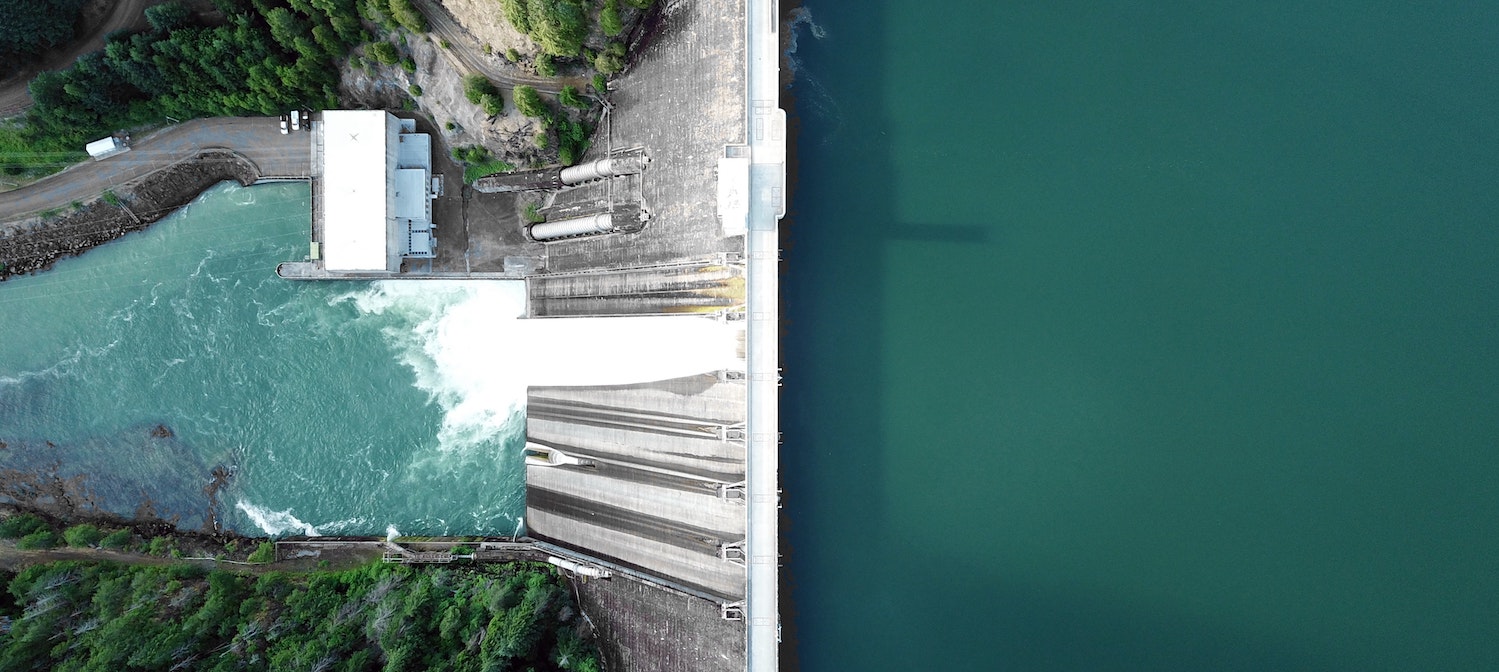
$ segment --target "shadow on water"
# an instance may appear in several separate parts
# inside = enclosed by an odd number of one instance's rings
[[[898,622],[871,628],[863,664],[846,668],[872,670],[1103,670],[1107,671],[1224,670],[1349,670],[1306,643],[1287,642],[1278,634],[1251,632],[1170,610],[1144,610],[1135,605],[1118,603],[1081,589],[1071,591],[986,578],[983,566],[966,572],[950,558],[925,557],[915,553],[887,559],[891,571],[880,579],[904,587],[909,596],[901,606],[909,615]],[[835,664],[807,665],[799,669],[841,669]]]
[[[801,39],[782,62],[793,78],[786,102],[792,133],[789,212],[782,224],[782,359],[785,381],[781,397],[783,514],[782,669],[821,672],[837,670],[994,670],[1339,669],[1310,642],[1286,641],[1284,635],[1245,632],[1228,624],[1065,586],[1008,581],[982,556],[951,558],[918,546],[894,528],[889,451],[942,451],[945,446],[890,446],[884,414],[892,381],[885,367],[902,353],[888,351],[887,288],[903,280],[888,275],[892,243],[916,241],[963,246],[1000,244],[985,225],[895,221],[895,160],[882,132],[891,122],[882,105],[886,26],[879,4],[847,9],[831,7],[825,40],[808,12],[823,9],[814,5],[784,8],[783,27]],[[837,81],[819,69],[831,61],[857,59],[858,80]],[[953,517],[974,519],[973,511],[955,511]]]

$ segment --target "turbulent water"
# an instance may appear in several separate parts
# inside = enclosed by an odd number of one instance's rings
[[[1499,402],[1499,3],[1100,1],[807,2],[794,53],[798,170],[788,226],[783,463],[790,611],[785,631],[801,670],[1499,670]]]
[[[460,379],[461,368],[447,353],[457,339],[445,325],[474,309],[512,319],[523,309],[521,288],[504,283],[292,283],[274,277],[275,264],[304,253],[309,217],[306,185],[268,185],[246,189],[225,183],[152,228],[59,264],[46,274],[5,282],[0,301],[8,326],[0,358],[0,440],[7,441],[6,468],[56,465],[60,476],[82,475],[104,509],[131,514],[148,497],[161,515],[180,517],[189,528],[204,522],[209,469],[224,465],[232,475],[216,495],[224,523],[245,531],[318,534],[378,532],[393,524],[404,532],[514,532],[522,506],[520,466],[514,448],[523,433],[516,383],[490,394]]]

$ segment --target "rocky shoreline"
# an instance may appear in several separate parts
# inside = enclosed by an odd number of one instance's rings
[[[59,259],[80,254],[91,248],[143,229],[190,202],[209,187],[226,180],[234,180],[246,187],[260,179],[260,171],[254,163],[237,153],[226,149],[209,149],[139,179],[115,193],[107,193],[67,214],[54,217],[33,217],[25,221],[0,226],[0,280],[45,270]]]

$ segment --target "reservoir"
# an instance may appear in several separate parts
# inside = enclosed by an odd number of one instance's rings
[[[798,167],[787,226],[783,409],[788,658],[804,670],[1499,670],[1499,355],[1499,74],[1499,4],[1289,3],[811,2],[794,50]]]

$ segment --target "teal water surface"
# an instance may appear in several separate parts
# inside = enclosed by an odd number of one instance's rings
[[[79,478],[94,507],[127,516],[147,506],[191,529],[208,523],[211,503],[205,491],[217,466],[228,475],[212,510],[223,525],[251,534],[384,534],[392,527],[404,533],[511,534],[520,527],[523,500],[519,442],[523,441],[520,388],[505,382],[499,349],[462,353],[455,324],[477,309],[504,320],[521,312],[521,288],[510,282],[289,282],[275,277],[276,263],[306,254],[310,200],[306,184],[276,184],[244,188],[226,182],[161,222],[32,277],[14,278],[0,285],[0,311],[7,325],[0,350],[0,477],[11,496],[19,474]],[[460,358],[472,369],[498,368],[482,390],[456,373],[450,363]]]
[[[1499,119],[1499,4],[1479,3],[963,2],[807,2],[794,50],[798,169],[787,236],[784,457],[789,659],[803,670],[1499,670]]]

